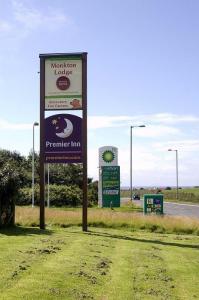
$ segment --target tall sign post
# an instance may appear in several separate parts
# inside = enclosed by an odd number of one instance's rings
[[[118,148],[111,146],[105,146],[99,148],[99,170],[98,193],[98,205],[101,207],[119,207],[120,205],[120,168],[118,165]]]
[[[40,54],[40,141],[40,228],[45,230],[45,186],[44,163],[83,163],[83,199],[82,222],[82,227],[83,231],[87,231],[87,53],[83,52],[84,53]],[[82,118],[71,114],[56,114],[45,119],[45,111],[56,111],[59,110],[82,110]]]

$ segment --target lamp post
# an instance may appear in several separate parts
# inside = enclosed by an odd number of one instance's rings
[[[134,125],[136,126],[130,126],[130,194],[131,194],[130,198],[132,202],[132,129],[137,127],[141,127],[142,128],[147,126],[143,125],[136,125],[138,126]]]
[[[38,122],[34,122],[33,125],[33,145],[32,160],[32,207],[34,207],[34,130],[35,126],[39,126],[39,123]]]
[[[176,155],[176,200],[178,200],[178,150],[174,149],[168,149],[168,151],[175,151]]]

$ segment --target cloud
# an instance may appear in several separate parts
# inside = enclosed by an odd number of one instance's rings
[[[28,130],[32,129],[32,127],[33,125],[29,123],[11,123],[2,119],[0,119],[0,130]]]
[[[0,20],[0,33],[6,34],[10,32],[12,29],[12,27],[10,23],[2,20]]]
[[[131,117],[127,116],[92,116],[88,117],[88,125],[89,129],[93,129],[108,128],[117,127],[126,126],[131,123],[129,122],[133,119]]]
[[[180,129],[179,129],[175,127],[160,125],[150,125],[150,124],[143,130],[138,130],[134,131],[134,135],[136,136],[152,138],[161,137],[159,138],[171,135],[178,135],[181,133]]]
[[[157,124],[167,125],[170,124],[187,123],[191,123],[195,122],[199,123],[199,117],[198,117],[191,115],[179,115],[167,113],[160,113],[158,114],[143,115],[131,116],[91,116],[88,118],[89,126],[90,129],[95,129],[113,127],[129,126],[133,125],[137,126],[143,124],[147,125],[148,124],[154,124],[154,126]]]
[[[165,113],[156,114],[133,116],[92,116],[88,118],[89,127],[89,134],[92,134],[92,144],[98,146],[98,138],[96,138],[96,131],[100,130],[104,133],[106,129],[111,133],[110,140],[118,146],[119,160],[119,164],[121,168],[121,182],[122,186],[129,186],[130,169],[129,136],[130,132],[129,127],[132,125],[138,125],[145,124],[147,128],[135,128],[132,135],[141,137],[133,140],[133,185],[147,185],[154,186],[175,185],[175,155],[168,152],[168,148],[179,149],[179,185],[195,185],[198,180],[197,172],[199,161],[196,155],[193,155],[194,152],[199,151],[199,140],[194,134],[193,127],[197,128],[199,121],[199,117],[192,115],[181,115]],[[92,148],[88,148],[89,153],[88,158],[88,170],[90,175],[96,179],[98,178],[98,154],[97,149]],[[121,132],[125,133],[122,138],[122,142],[118,141],[113,133],[115,127],[117,130],[121,127]],[[99,140],[103,143],[103,137]],[[104,141],[106,145],[106,137]],[[190,133],[190,128],[192,129]]]
[[[138,128],[133,130],[133,134],[136,136],[145,137],[162,137],[168,135],[173,135],[180,134],[180,130],[178,128],[170,126],[162,125],[156,123],[155,120],[154,116],[150,116],[150,123],[149,120],[145,122],[140,122],[138,118],[127,116],[90,116],[92,117],[88,117],[88,129],[93,130],[107,128],[115,128],[128,127],[128,129],[125,133],[129,135],[129,129],[131,125],[138,126],[142,124],[146,124],[146,128]],[[146,117],[145,120],[146,121]]]
[[[179,128],[172,126],[165,125],[164,123],[171,122],[172,119],[174,124],[174,119],[181,120],[181,122],[194,122],[198,121],[198,118],[193,116],[181,116],[165,114],[163,115],[168,117],[161,118],[161,115],[163,114],[159,114],[155,115],[148,115],[140,117],[138,116],[88,116],[88,128],[91,132],[99,129],[112,128],[122,128],[120,127],[128,128],[125,133],[129,135],[129,127],[133,124],[134,126],[138,126],[145,123],[146,127],[144,128],[136,128],[132,131],[135,136],[146,137],[161,137],[169,135],[178,135],[182,132]],[[0,129],[3,128],[9,129],[13,127],[21,129],[31,128],[32,124],[18,124],[18,125],[10,123],[5,120],[0,120]],[[143,122],[144,119],[147,122]]]
[[[154,149],[148,148],[147,149],[143,146],[137,146],[133,148],[132,170],[133,184],[135,186],[142,182],[143,185],[146,185],[146,182],[156,182],[165,176],[171,172],[175,171],[175,165],[173,162],[173,158],[165,153],[162,155],[158,154]],[[118,147],[118,164],[120,165],[121,183],[122,186],[128,186],[130,178],[130,150],[124,147]],[[92,148],[88,148],[88,172],[89,176],[96,180],[98,179],[98,149]],[[181,171],[183,169],[182,164],[180,167]]]
[[[161,143],[156,143],[152,146],[157,150],[160,151],[166,151],[169,149],[175,149],[180,151],[178,152],[186,152],[199,151],[199,139],[189,139],[185,140],[182,140],[168,141]]]
[[[45,11],[35,8],[28,6],[26,6],[20,1],[13,0],[11,3],[11,9],[10,20],[9,22],[2,19],[0,21],[0,33],[2,37],[6,37],[8,39],[12,39],[16,40],[20,39],[25,38],[31,33],[36,30],[46,30],[55,31],[59,28],[64,28],[65,30],[68,28],[75,29],[76,27],[74,20],[69,16],[64,13],[58,9],[47,7],[46,6]]]
[[[137,118],[152,122],[152,123],[173,124],[182,123],[199,122],[199,118],[195,116],[191,115],[180,115],[168,113],[157,113],[159,114],[145,115],[141,115],[137,117]]]
[[[16,21],[22,25],[23,25],[26,30],[32,30],[34,29],[47,27],[49,29],[53,30],[61,26],[66,25],[70,25],[73,23],[71,18],[62,13],[62,12],[49,9],[45,11],[45,13],[40,10],[38,10],[34,8],[27,7],[22,4],[23,3],[18,1],[14,1],[12,2],[13,6],[13,13],[15,21]]]
[[[196,154],[199,150],[199,140],[196,136],[191,138],[189,130],[186,132],[180,130],[181,123],[174,126],[167,126],[167,124],[156,123],[152,118],[152,124],[148,123],[146,128],[138,128],[134,130],[133,134],[142,137],[139,139],[134,139],[133,144],[133,185],[170,185],[175,183],[175,155],[166,151],[170,148],[179,149],[179,175],[180,185],[196,185],[198,179],[197,172],[199,164],[198,156]],[[129,116],[91,116],[89,119],[88,133],[93,135],[88,147],[88,176],[98,180],[98,148],[103,145],[109,144],[113,144],[118,147],[119,159],[119,164],[121,168],[121,179],[122,185],[129,185],[130,162],[129,129],[133,117]],[[13,123],[0,118],[0,126],[2,145],[5,149],[12,149],[16,148],[20,153],[27,154],[32,145],[32,129],[33,123]],[[118,141],[111,129],[110,131],[110,138],[103,135],[103,131],[107,128],[117,127],[118,133],[118,126],[124,126],[122,132],[126,132],[122,138],[122,142]],[[10,134],[6,131],[15,131],[12,145],[10,143]],[[185,115],[182,122],[195,122],[195,118],[185,118]],[[35,141],[39,142],[39,129],[36,130],[37,137]],[[100,141],[96,131],[102,129],[100,136]],[[155,138],[152,139],[146,139],[146,136]],[[20,142],[24,140],[24,145]]]

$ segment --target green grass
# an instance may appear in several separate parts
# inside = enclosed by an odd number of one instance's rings
[[[199,292],[198,277],[199,259],[198,261],[199,241],[199,236],[158,234],[138,231],[134,232],[101,228],[91,228],[89,232],[83,233],[79,227],[62,228],[49,228],[45,231],[41,231],[37,228],[20,227],[0,231],[0,277],[0,300],[39,300],[64,299],[68,300],[77,299],[116,300],[131,299],[178,299],[198,299]]]
[[[145,216],[141,213],[136,211],[132,208],[127,206],[123,208],[113,210],[109,209],[92,208],[88,209],[88,227],[111,228],[119,229],[124,228],[129,231],[142,230],[160,233],[168,233],[191,234],[199,235],[199,219],[186,217],[158,216]],[[64,228],[72,226],[82,226],[82,209],[78,208],[72,210],[51,208],[46,210],[46,223],[50,226],[56,226]],[[16,224],[23,226],[32,226],[36,227],[39,226],[39,207],[16,207]]]
[[[199,204],[199,188],[183,188],[178,190],[179,193],[178,202],[188,203],[192,203]],[[170,189],[172,190],[168,190],[162,189],[161,192],[164,196],[164,200],[169,201],[176,202],[176,189],[174,188]],[[143,190],[138,189],[134,189],[133,192],[139,194],[142,198],[144,194],[156,194],[157,190],[149,189],[141,189]],[[130,190],[122,190],[121,193],[121,197],[129,197],[130,199]]]

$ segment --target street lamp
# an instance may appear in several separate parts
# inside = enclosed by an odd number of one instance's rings
[[[168,151],[175,151],[176,155],[176,200],[178,200],[178,150],[174,149],[168,149]]]
[[[147,126],[143,125],[140,125],[136,126],[137,125],[133,126],[130,126],[130,190],[131,196],[130,196],[131,198],[131,202],[132,200],[132,129],[137,127],[141,127],[142,128]]]
[[[39,123],[38,122],[34,122],[33,125],[33,145],[32,160],[32,207],[34,207],[34,130],[35,126],[39,126]]]

